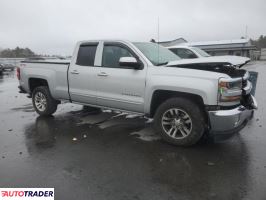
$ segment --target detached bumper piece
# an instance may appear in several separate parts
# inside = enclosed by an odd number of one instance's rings
[[[211,129],[210,132],[216,141],[226,139],[232,136],[233,134],[238,132],[245,127],[248,121],[252,118],[254,113],[254,109],[257,109],[257,103],[255,99],[251,94],[249,100],[248,98],[249,105],[247,106],[240,105],[239,107],[229,110],[208,111]]]

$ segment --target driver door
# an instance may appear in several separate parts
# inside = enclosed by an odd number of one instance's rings
[[[101,66],[97,67],[96,80],[97,100],[97,104],[101,106],[126,110],[137,112],[144,112],[144,93],[145,89],[146,67],[142,64],[143,65],[142,69],[137,70],[130,67],[124,66],[123,67],[119,65],[119,61],[121,57],[133,57],[137,58],[136,54],[128,47],[121,43],[104,43],[103,49]]]

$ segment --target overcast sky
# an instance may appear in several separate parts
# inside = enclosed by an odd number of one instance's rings
[[[28,47],[37,53],[48,54],[52,54],[71,55],[76,41],[80,40],[99,39],[107,38],[124,39],[135,41],[148,41],[152,38],[157,39],[157,22],[159,16],[160,26],[160,40],[170,40],[182,37],[190,41],[199,41],[229,39],[238,39],[245,34],[246,24],[248,27],[248,37],[255,38],[262,34],[266,34],[266,0],[147,0],[97,0],[93,1],[87,0],[0,0],[0,48]]]

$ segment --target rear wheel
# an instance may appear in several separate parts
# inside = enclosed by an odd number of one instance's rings
[[[203,113],[200,109],[195,103],[188,99],[182,98],[171,98],[162,103],[157,110],[154,119],[154,123],[155,131],[159,133],[165,141],[175,145],[184,146],[189,146],[194,144],[198,142],[202,136],[204,132],[205,126],[205,122]]]
[[[57,109],[58,102],[51,96],[49,89],[47,86],[40,86],[35,88],[32,94],[32,99],[33,105],[37,113],[42,116],[48,116],[53,114]]]

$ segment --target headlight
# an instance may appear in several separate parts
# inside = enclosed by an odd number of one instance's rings
[[[218,91],[219,99],[220,102],[228,102],[239,101],[241,97],[242,91],[242,81],[241,77],[240,79],[233,80],[235,79],[228,80],[228,79],[221,78],[219,81]]]

